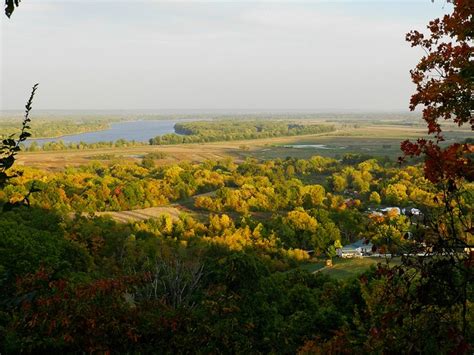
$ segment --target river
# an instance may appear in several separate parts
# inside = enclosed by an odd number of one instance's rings
[[[172,119],[168,120],[142,120],[112,123],[109,128],[104,130],[78,134],[74,135],[70,135],[53,138],[48,138],[28,139],[26,145],[28,145],[35,141],[40,145],[49,142],[57,141],[61,140],[66,143],[80,143],[78,142],[94,143],[102,141],[115,141],[121,139],[140,141],[146,142],[151,138],[156,136],[175,132],[174,127],[175,123],[184,121],[189,122],[199,120],[199,119]]]

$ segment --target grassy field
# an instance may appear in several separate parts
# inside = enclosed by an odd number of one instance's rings
[[[383,258],[350,258],[346,259],[338,258],[333,258],[333,267],[325,267],[325,263],[324,261],[313,263],[309,263],[302,266],[301,268],[310,272],[316,273],[319,272],[338,279],[347,279],[359,275],[368,270],[371,266],[375,266],[379,263],[384,263],[387,261]],[[390,261],[390,265],[395,265],[400,263],[400,258],[395,258]]]
[[[161,215],[166,214],[170,215],[173,220],[177,220],[182,213],[187,213],[185,211],[173,206],[164,206],[162,207],[154,207],[134,210],[128,211],[118,211],[96,212],[95,214],[98,216],[110,216],[114,220],[120,223],[126,223],[144,220],[158,217]]]
[[[308,158],[314,155],[319,155],[329,157],[338,158],[348,153],[353,153],[374,156],[372,157],[395,159],[401,155],[400,146],[401,141],[408,139],[414,139],[425,136],[425,131],[419,128],[396,125],[391,126],[387,125],[384,126],[379,125],[375,126],[369,126],[347,129],[343,129],[320,136],[299,137],[292,143],[274,143],[264,148],[249,153],[257,158],[266,159],[283,158],[287,156],[301,158]],[[471,136],[473,133],[463,130],[453,130],[446,132],[446,144],[462,140]]]
[[[297,158],[308,158],[314,155],[320,155],[338,158],[347,153],[357,153],[382,158],[388,158],[394,160],[401,154],[399,147],[402,140],[425,136],[425,130],[416,127],[397,125],[367,125],[355,126],[339,125],[337,131],[321,134],[223,142],[184,144],[160,146],[145,146],[122,148],[109,148],[89,150],[75,150],[36,152],[22,152],[18,157],[18,164],[49,169],[61,169],[67,166],[74,166],[87,164],[94,160],[109,161],[116,159],[139,162],[144,154],[155,152],[164,152],[167,158],[158,160],[156,164],[166,164],[185,160],[189,161],[198,162],[209,159],[214,160],[230,157],[240,161],[248,157],[252,157],[260,159],[268,159],[292,157]],[[446,133],[447,143],[463,140],[473,134],[469,131],[453,129]],[[305,145],[310,147],[293,147]]]

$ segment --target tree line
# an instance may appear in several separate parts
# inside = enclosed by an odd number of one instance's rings
[[[154,145],[192,143],[199,143],[223,141],[245,140],[286,136],[291,136],[326,133],[336,130],[333,125],[292,123],[292,122],[265,120],[250,121],[244,120],[214,120],[212,121],[202,121],[179,123],[175,124],[175,133],[161,135],[150,139],[149,144]]]

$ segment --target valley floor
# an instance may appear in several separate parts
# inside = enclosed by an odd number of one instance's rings
[[[418,137],[426,133],[419,128],[397,125],[369,125],[354,128],[340,127],[334,132],[320,134],[236,141],[169,145],[128,147],[124,148],[109,148],[89,150],[74,150],[30,152],[22,152],[18,158],[18,164],[56,170],[69,166],[83,165],[95,160],[104,161],[102,160],[121,159],[138,162],[146,154],[156,152],[163,152],[167,157],[156,162],[159,164],[166,164],[181,161],[199,162],[210,159],[215,160],[230,157],[241,161],[247,157],[252,157],[263,159],[285,158],[289,156],[297,158],[308,158],[314,155],[335,157],[350,153],[373,155],[395,159],[400,155],[399,145],[402,140]],[[453,131],[451,139],[464,139],[465,131]],[[293,147],[300,145],[303,147]]]

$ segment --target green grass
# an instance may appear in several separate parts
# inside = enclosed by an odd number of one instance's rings
[[[337,279],[344,280],[357,276],[368,270],[371,266],[375,266],[379,263],[385,263],[385,259],[381,258],[349,258],[351,259],[333,258],[333,267],[325,267],[325,261],[304,264],[300,268],[309,272],[321,272],[321,273]],[[390,265],[396,265],[400,263],[400,258],[395,258],[391,260]]]
[[[310,262],[312,263],[307,263],[300,266],[299,268],[301,269],[312,273],[317,271],[321,269],[325,266],[325,262]]]
[[[348,153],[354,153],[382,157],[396,158],[401,155],[400,146],[400,142],[404,139],[385,139],[369,138],[365,139],[346,137],[332,137],[330,141],[327,138],[323,139],[315,139],[312,141],[298,141],[292,144],[324,144],[328,149],[311,147],[305,148],[298,148],[286,147],[283,145],[270,147],[261,150],[254,153],[257,157],[266,159],[271,158],[283,158],[288,156],[302,159],[306,159],[312,156],[317,155],[334,158],[339,158]]]
[[[364,127],[350,131],[341,131],[309,137],[296,137],[290,142],[270,144],[264,147],[250,151],[246,155],[261,159],[270,159],[291,157],[299,159],[306,159],[312,156],[317,155],[334,158],[339,158],[348,153],[366,155],[381,158],[388,158],[395,161],[402,153],[400,149],[400,143],[406,139],[413,139],[427,135],[423,130],[404,127],[388,126],[386,127]],[[449,143],[462,141],[468,137],[473,132],[455,131],[448,131],[444,134]],[[324,148],[313,147],[301,148],[287,147],[290,145],[324,145]]]

